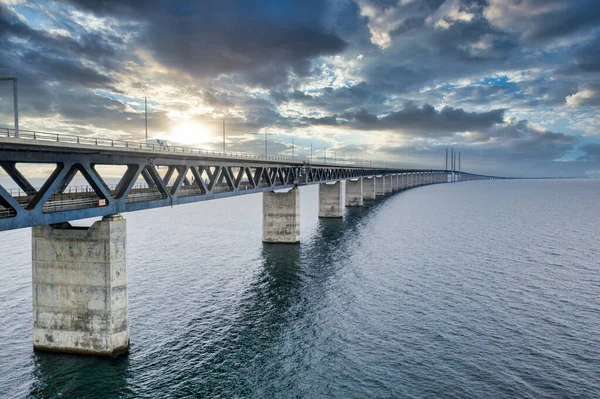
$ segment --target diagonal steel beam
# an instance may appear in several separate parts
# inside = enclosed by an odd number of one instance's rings
[[[202,167],[201,167],[197,169],[196,167],[192,166],[190,169],[194,177],[194,181],[198,186],[204,196],[208,192],[208,188],[207,188],[205,183],[201,176],[202,172]]]
[[[169,165],[167,171],[162,179],[164,185],[167,186],[174,172],[176,167],[172,165]]]
[[[17,214],[18,215],[24,212],[24,210],[21,206],[6,190],[5,188],[0,185],[0,203],[3,202],[10,207],[14,209]]]
[[[100,198],[107,199],[110,203],[112,199],[108,189],[102,180],[94,169],[88,164],[79,164],[79,170],[83,176],[88,182],[92,188]]]
[[[28,195],[35,195],[37,191],[30,183],[21,173],[16,167],[16,162],[2,162],[0,165],[14,182]]]
[[[245,167],[244,170],[246,174],[248,181],[252,186],[254,188],[257,186],[255,182],[254,177],[252,174],[251,168],[247,167]]]
[[[211,193],[217,183],[217,179],[218,179],[222,169],[220,166],[216,166],[212,172],[210,171],[210,167],[204,169],[209,177],[208,189]]]
[[[149,163],[145,168],[144,170],[148,171],[148,173],[152,181],[154,182],[156,187],[160,192],[168,197],[170,197],[170,193],[168,191],[166,186],[163,182],[155,166]]]
[[[144,180],[148,186],[148,187],[152,188],[156,187],[156,182],[155,184],[154,180],[147,169],[145,168],[143,168],[141,173]]]
[[[127,169],[125,173],[117,185],[115,198],[117,199],[126,198],[130,191],[137,181],[144,165],[138,164],[131,165],[127,165]]]
[[[56,190],[60,187],[70,170],[71,170],[72,164],[63,164],[59,163],[56,168],[28,205],[27,210],[41,213],[41,209],[44,204]]]
[[[186,165],[181,165],[183,166],[178,166],[177,169],[178,175],[171,189],[171,194],[172,196],[176,196],[183,182],[188,171],[188,166]]]
[[[75,176],[79,170],[76,168],[72,167],[67,173],[63,181],[57,189],[57,193],[63,193],[72,181]]]
[[[224,179],[225,180],[227,185],[230,189],[232,191],[236,189],[235,185],[234,187],[233,179],[230,174],[228,168],[223,167],[222,169],[221,167],[221,175],[219,178],[219,182],[222,183]]]

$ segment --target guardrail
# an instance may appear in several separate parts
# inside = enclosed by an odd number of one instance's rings
[[[301,162],[323,164],[330,164],[335,166],[358,167],[400,168],[400,166],[393,164],[380,161],[373,162],[368,160],[361,159],[351,160],[349,162],[345,159],[338,160],[337,158],[329,159],[325,158],[321,161],[312,160],[307,157],[282,157],[257,155],[241,152],[223,152],[187,147],[153,144],[131,141],[118,140],[103,138],[52,133],[19,129],[19,133],[17,137],[14,129],[8,128],[0,128],[0,136],[31,140],[48,141],[71,144],[93,145],[97,146],[151,150],[163,152],[182,153],[227,157],[237,159],[252,159],[285,162]]]

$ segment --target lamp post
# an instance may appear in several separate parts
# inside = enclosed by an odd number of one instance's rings
[[[147,97],[144,97],[145,121],[145,133],[146,143],[148,139],[148,125],[147,108]]]
[[[0,78],[0,81],[8,81],[12,80],[13,82],[13,98],[14,118],[14,123],[15,137],[19,138],[19,133],[18,110],[18,81],[16,77],[8,77],[6,78]]]

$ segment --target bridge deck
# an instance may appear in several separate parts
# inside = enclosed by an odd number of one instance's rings
[[[21,131],[20,137],[0,137],[0,166],[20,189],[8,189],[0,185],[0,231],[126,212],[247,194],[291,188],[297,186],[400,173],[449,173],[444,170],[431,170],[368,166],[363,163],[359,164],[315,162],[300,159],[280,157],[264,157],[239,153],[221,153],[180,147],[154,148],[138,143],[73,136],[51,135]],[[50,164],[54,169],[42,187],[35,187],[18,171],[21,164]],[[117,184],[108,185],[99,172],[104,166],[121,166],[125,171]],[[71,187],[72,180],[77,173],[84,177],[89,185]],[[162,177],[158,170],[166,170]],[[463,176],[477,176],[463,172]]]

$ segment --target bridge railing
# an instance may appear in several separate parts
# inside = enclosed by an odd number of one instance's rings
[[[49,141],[70,144],[79,144],[109,147],[139,149],[186,154],[186,153],[210,156],[218,156],[239,159],[252,159],[285,162],[296,162],[300,163],[305,162],[311,163],[309,157],[284,157],[257,155],[241,152],[222,152],[189,147],[153,144],[135,141],[118,140],[85,136],[52,133],[19,129],[19,134],[17,138],[14,128],[0,128],[0,136],[42,141]],[[337,166],[364,167],[370,167],[375,166],[369,161],[361,160],[349,160],[345,159],[341,162],[335,158],[333,160],[325,158],[321,161],[312,161],[312,163],[317,163],[331,164]],[[391,165],[381,166],[382,162],[378,162],[379,167],[399,167],[396,165]]]

